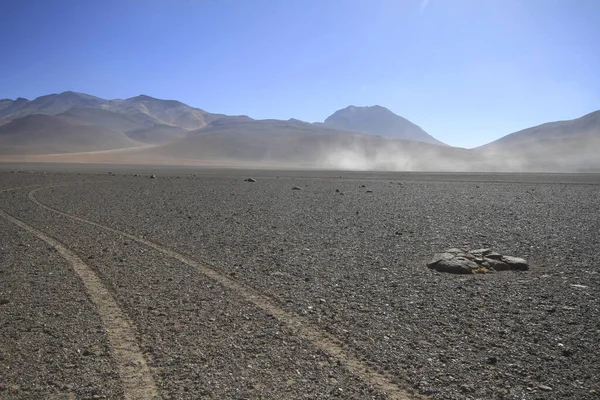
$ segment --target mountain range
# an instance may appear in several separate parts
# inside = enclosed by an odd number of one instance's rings
[[[256,120],[247,116],[231,116],[213,113],[173,100],[164,100],[142,95],[123,100],[108,100],[86,94],[69,91],[42,96],[32,100],[22,98],[0,100],[0,161],[22,159],[45,160],[74,160],[86,162],[171,163],[217,163],[221,164],[345,169],[432,170],[470,171],[587,171],[600,170],[600,110],[571,121],[552,122],[510,134],[483,146],[470,150],[448,146],[430,135],[417,125],[381,106],[362,107],[350,106],[335,112],[323,122],[311,123],[298,120]]]

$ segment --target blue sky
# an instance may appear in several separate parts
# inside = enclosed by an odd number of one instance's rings
[[[213,112],[250,115],[255,118],[296,118],[308,121],[321,121],[336,110],[349,105],[381,105],[421,126],[430,134],[451,145],[469,147],[481,145],[511,132],[545,122],[575,118],[600,108],[600,0],[418,0],[348,1],[286,0],[151,0],[55,1],[3,0],[0,9],[0,98],[35,97],[68,89],[107,98],[124,98],[142,94],[180,101]]]

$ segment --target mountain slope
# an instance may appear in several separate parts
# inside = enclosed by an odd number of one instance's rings
[[[337,111],[326,119],[324,124],[329,127],[346,130],[354,131],[391,138],[404,139],[433,144],[444,145],[444,144],[431,136],[418,126],[411,122],[395,114],[386,108],[380,106],[362,107],[350,106]]]
[[[194,160],[213,161],[236,163],[343,169],[381,169],[404,170],[421,169],[425,170],[448,169],[460,169],[464,159],[473,159],[468,150],[460,149],[405,140],[385,138],[319,126],[296,120],[254,120],[248,117],[223,117],[177,141],[164,145],[142,150],[136,153],[136,157],[186,162]]]
[[[115,131],[124,133],[134,140],[149,144],[165,143],[185,136],[187,131],[202,128],[222,115],[204,111],[173,100],[162,100],[143,95],[123,100],[107,100],[81,93],[67,91],[59,94],[53,94],[39,97],[31,101],[21,98],[14,100],[6,99],[0,100],[0,126],[8,123],[14,119],[36,114],[57,115],[64,120],[77,125],[84,125],[102,127]]]
[[[600,137],[600,110],[594,112],[572,120],[552,122],[529,128],[509,134],[497,140],[480,147],[480,149],[501,148],[517,148],[526,149],[531,146],[548,145],[559,145],[566,142],[579,141]]]
[[[60,117],[41,114],[35,114],[16,119],[0,127],[0,154],[44,154],[108,150],[140,146],[140,143],[134,141],[123,134],[103,127],[77,124]]]
[[[18,111],[25,107],[30,101],[27,99],[19,97],[15,100],[7,99],[2,99],[2,107],[0,107],[0,125],[8,122],[17,117],[12,117],[12,115],[17,115]]]
[[[106,100],[90,95],[69,91],[58,94],[52,94],[39,97],[31,101],[20,98],[14,101],[10,106],[0,110],[0,119],[13,119],[34,114],[41,114],[56,115],[75,108],[88,107],[96,107],[106,103]]]
[[[73,109],[58,115],[66,120],[72,121],[76,124],[80,124],[102,126],[114,130],[123,132],[132,131],[149,128],[153,126],[155,121],[149,120],[145,118],[139,119],[100,108],[86,107]]]
[[[144,95],[140,95],[135,97],[123,100],[113,100],[104,105],[104,108],[127,115],[135,115],[144,114],[163,124],[175,126],[188,130],[193,130],[202,128],[222,115],[212,114],[200,109],[191,107],[178,101],[172,100],[163,100]]]
[[[75,124],[93,125],[107,128],[118,132],[122,132],[132,140],[147,144],[152,144],[165,143],[186,136],[188,131],[179,127],[165,124],[146,114],[138,113],[121,114],[117,112],[111,111],[101,108],[94,108],[88,107],[74,109],[58,115],[58,116]]]
[[[13,105],[14,101],[10,99],[0,99],[0,112],[5,109]]]
[[[478,147],[474,151],[487,157],[501,160],[518,170],[551,171],[583,171],[600,170],[600,158],[598,154],[600,149],[600,110],[572,120],[552,122],[529,128],[507,135],[491,143]]]

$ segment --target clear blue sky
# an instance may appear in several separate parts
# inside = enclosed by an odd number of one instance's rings
[[[112,99],[145,94],[160,98],[176,99],[211,112],[249,115],[255,118],[296,118],[309,121],[321,121],[336,110],[349,105],[382,105],[419,125],[435,137],[453,146],[474,147],[517,130],[548,121],[575,118],[600,108],[600,0],[387,0],[383,1],[251,0],[59,0],[53,1],[3,0],[0,5],[0,98],[35,97],[46,94],[72,90]]]

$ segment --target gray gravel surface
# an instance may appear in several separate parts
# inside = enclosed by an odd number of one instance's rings
[[[600,394],[600,358],[597,344],[600,337],[600,264],[600,180],[597,175],[514,175],[386,174],[218,171],[156,173],[157,180],[120,171],[115,176],[83,174],[21,174],[18,184],[70,181],[72,185],[45,189],[35,194],[40,201],[53,207],[143,237],[201,261],[274,299],[281,307],[305,317],[342,340],[369,365],[392,376],[400,387],[439,399],[485,398],[598,398]],[[0,207],[62,241],[88,261],[112,288],[140,331],[141,340],[160,377],[159,385],[165,398],[236,398],[324,398],[328,397],[365,398],[379,395],[309,343],[298,339],[281,324],[187,266],[136,243],[43,210],[28,201],[27,190],[1,195]],[[484,247],[530,260],[530,271],[461,276],[437,273],[424,267],[431,255],[446,248],[464,246],[474,249]],[[15,174],[0,173],[0,185],[12,186]],[[258,182],[243,182],[251,174]]]
[[[103,398],[119,398],[123,394],[115,373],[115,366],[110,356],[104,328],[93,306],[86,296],[81,284],[72,272],[70,267],[53,249],[14,226],[7,225],[3,219],[0,231],[0,399],[65,399],[70,394],[82,399]]]

